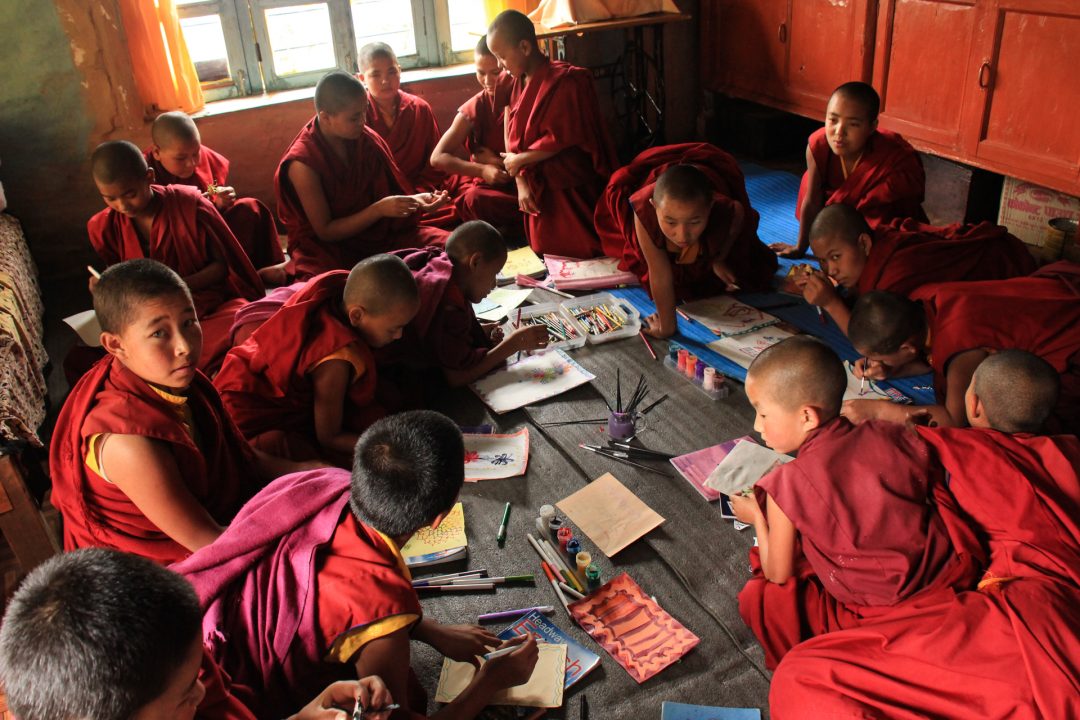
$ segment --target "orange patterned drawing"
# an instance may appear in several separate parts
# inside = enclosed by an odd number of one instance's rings
[[[622,573],[584,599],[569,606],[574,619],[595,640],[640,684],[678,660],[698,644],[700,639],[649,598],[627,574]]]

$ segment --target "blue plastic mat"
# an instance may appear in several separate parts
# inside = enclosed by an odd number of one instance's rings
[[[764,243],[781,242],[794,244],[799,228],[794,213],[800,178],[784,171],[776,171],[745,162],[741,167],[746,179],[747,191],[753,206],[760,214],[759,236]],[[842,359],[855,361],[859,355],[836,324],[825,314],[823,322],[816,309],[798,297],[778,292],[737,294],[738,299],[773,315],[807,333],[821,339],[832,347]],[[678,330],[674,338],[724,375],[745,382],[746,370],[706,346],[718,337],[702,325],[677,317]],[[933,404],[935,400],[931,375],[927,374],[880,383],[900,391],[917,404]],[[655,306],[642,287],[611,290],[612,294],[630,302],[644,317],[655,312]],[[790,260],[781,258],[777,274],[778,284],[793,265],[808,262],[816,265],[815,260]]]

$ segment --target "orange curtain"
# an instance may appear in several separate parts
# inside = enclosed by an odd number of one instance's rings
[[[174,0],[119,0],[121,12],[138,91],[149,116],[153,116],[163,111],[180,110],[191,113],[201,109],[205,103],[199,80],[184,41]]]

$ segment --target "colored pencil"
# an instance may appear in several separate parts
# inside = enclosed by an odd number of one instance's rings
[[[488,660],[506,655],[518,649],[521,645],[515,645],[484,654],[483,659]]]
[[[534,582],[535,578],[533,574],[524,574],[512,576],[463,578],[450,579],[427,584],[419,587],[439,587],[451,585],[501,584],[503,583]]]
[[[554,606],[547,605],[487,613],[478,616],[478,622],[501,620],[509,618],[518,617],[533,612],[538,612],[544,614],[551,614],[554,610]]]
[[[819,319],[820,323],[823,325],[828,324],[824,314],[823,309],[819,306],[815,306]]]
[[[487,570],[473,570],[462,572],[436,576],[412,581],[413,586],[416,587],[431,584],[437,584],[442,581],[453,579],[457,579],[470,577],[477,578],[486,576]]]
[[[676,307],[675,311],[678,315],[688,322],[692,324],[694,322],[692,318],[687,314],[683,311],[677,308]]]
[[[491,583],[478,583],[476,584],[444,585],[428,585],[415,588],[416,590],[435,591],[464,591],[491,590],[495,590],[495,584]]]
[[[643,331],[639,331],[639,335],[644,343],[650,355],[654,361],[657,360],[657,356]]]
[[[92,266],[88,265],[87,269],[92,276],[96,279],[100,280],[101,276],[99,272]]]
[[[584,591],[584,586],[577,578],[574,572],[572,571],[560,552],[554,548],[552,544],[541,538],[540,543],[548,554],[549,558],[549,562],[553,562],[554,566],[559,569],[566,580],[566,582],[580,591]]]

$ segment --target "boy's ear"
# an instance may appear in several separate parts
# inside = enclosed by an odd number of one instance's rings
[[[154,158],[160,161],[160,156],[161,150],[160,146],[156,144],[152,144],[151,149],[152,154]]]
[[[803,429],[807,431],[815,429],[822,425],[823,417],[821,409],[817,407],[809,405],[804,405],[800,410],[800,419],[803,425]]]
[[[122,359],[125,353],[122,341],[119,335],[102,331],[100,338],[101,346],[111,355],[118,357]]]
[[[346,313],[351,325],[354,327],[358,327],[367,311],[360,304],[354,304],[346,308]]]
[[[857,245],[866,256],[869,256],[873,243],[873,239],[868,233],[861,233],[857,239]]]
[[[985,410],[981,400],[972,387],[965,395],[965,410],[970,425],[974,427],[979,426],[979,421],[985,417]]]
[[[915,360],[921,357],[923,350],[922,345],[917,345],[915,339],[911,339],[901,344],[899,349],[909,361]]]
[[[475,252],[467,257],[466,264],[470,270],[475,270],[483,264],[484,260],[482,253],[478,252]]]
[[[148,184],[154,184],[156,177],[154,169],[152,167],[148,167],[146,175],[146,180]]]

